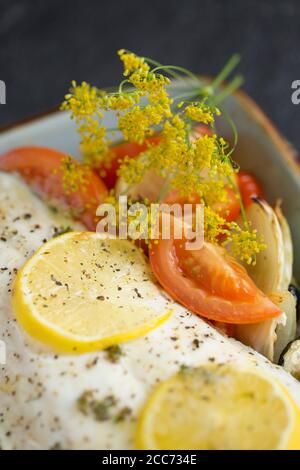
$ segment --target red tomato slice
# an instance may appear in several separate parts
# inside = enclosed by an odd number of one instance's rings
[[[248,173],[240,172],[238,175],[238,184],[242,199],[246,208],[248,206],[253,202],[251,197],[257,197],[264,198],[264,194],[262,189],[260,185],[254,176]]]
[[[239,324],[256,323],[277,316],[281,313],[279,308],[272,303],[255,285],[248,275],[245,269],[240,265],[222,249],[205,242],[201,250],[185,250],[183,240],[166,239],[160,239],[157,244],[153,243],[149,251],[150,260],[153,272],[163,287],[173,298],[195,313],[210,320],[226,323]]]
[[[71,208],[74,213],[75,218],[84,223],[89,230],[94,230],[96,226],[96,210],[98,206],[103,200],[107,192],[106,187],[100,178],[92,170],[87,170],[85,178],[87,182],[75,192],[66,193],[63,186],[61,166],[62,160],[66,155],[63,153],[52,149],[40,147],[24,147],[11,150],[0,157],[0,171],[13,172],[20,174],[27,183],[33,187],[33,189],[43,196],[65,203]],[[74,163],[81,165],[74,158]]]
[[[235,195],[233,188],[227,188],[228,198],[226,202],[217,204],[214,208],[217,213],[221,216],[228,222],[235,221],[240,212],[240,205],[238,200]],[[165,203],[172,204],[177,203],[183,206],[183,205],[188,203],[193,204],[199,204],[200,200],[199,195],[195,194],[189,197],[179,195],[177,190],[175,188],[169,192],[164,200]]]
[[[109,162],[101,164],[98,170],[101,177],[109,189],[113,188],[115,185],[118,177],[117,172],[122,162],[126,156],[131,157],[135,157],[139,154],[147,149],[147,143],[155,144],[159,143],[160,138],[157,134],[156,136],[150,137],[142,144],[140,144],[129,142],[122,142],[113,146],[110,150],[110,157]]]
[[[237,198],[233,189],[229,187],[227,189],[227,195],[228,197],[226,202],[217,204],[214,206],[214,210],[228,222],[231,222],[235,220],[238,216],[240,212],[240,204]]]
[[[196,204],[200,203],[200,198],[198,194],[193,194],[190,196],[184,196],[180,195],[178,190],[177,189],[173,189],[169,191],[164,199],[164,203],[168,204],[172,204],[176,203],[181,205],[188,204]]]

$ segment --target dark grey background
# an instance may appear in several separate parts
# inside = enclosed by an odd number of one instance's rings
[[[286,136],[300,150],[300,106],[291,104],[291,82],[300,77],[300,2],[296,0],[283,1],[269,0],[137,0],[133,1],[59,0],[0,0],[0,79],[5,80],[7,87],[7,104],[0,107],[0,125],[5,125],[38,112],[44,111],[60,102],[72,79],[79,81],[84,79],[100,86],[110,86],[119,80],[121,69],[115,53],[121,46],[166,63],[179,64],[200,73],[215,74],[233,52],[240,52],[243,58],[240,68],[246,79],[244,88],[264,109]]]

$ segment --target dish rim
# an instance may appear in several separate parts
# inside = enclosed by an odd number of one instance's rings
[[[300,184],[300,163],[298,159],[298,153],[293,144],[288,141],[277,127],[257,103],[247,93],[242,90],[237,90],[233,95],[256,122],[260,124],[265,133],[279,150],[282,158],[292,171],[296,173]],[[41,112],[35,113],[17,121],[0,127],[0,137],[4,134],[28,126],[48,117],[52,117],[61,113],[59,104],[58,105]]]

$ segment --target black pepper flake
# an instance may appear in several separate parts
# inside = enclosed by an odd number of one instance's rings
[[[134,288],[135,293],[136,293],[138,298],[142,298],[142,296],[138,290],[137,288]]]
[[[51,279],[57,286],[61,286],[63,285],[62,282],[56,279],[52,273],[51,275]]]
[[[102,295],[100,295],[95,298],[98,300],[104,301],[105,299],[106,298]]]
[[[109,362],[113,363],[117,363],[124,354],[120,346],[118,345],[112,345],[104,350],[105,354],[106,354],[106,358]]]
[[[68,233],[72,231],[71,227],[67,226],[65,227],[59,227],[61,228],[54,227],[54,231],[53,238],[57,237],[64,234]]]
[[[95,366],[98,362],[99,359],[100,358],[96,357],[92,360],[87,362],[86,364],[86,368],[89,369],[90,369]]]

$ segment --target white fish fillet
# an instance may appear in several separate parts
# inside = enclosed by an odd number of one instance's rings
[[[7,352],[6,365],[0,366],[0,448],[5,449],[133,449],[136,417],[154,385],[159,381],[166,379],[183,365],[196,366],[209,361],[220,363],[237,363],[246,367],[252,364],[273,374],[288,387],[295,400],[300,404],[300,384],[279,367],[272,365],[264,358],[235,340],[227,338],[200,318],[174,302],[174,313],[167,322],[143,337],[121,345],[122,355],[116,363],[111,363],[104,351],[78,356],[58,356],[30,338],[16,322],[11,306],[10,291],[15,272],[42,243],[53,235],[55,226],[70,225],[70,221],[51,212],[46,205],[34,196],[25,185],[13,176],[0,173],[0,339],[5,341]],[[102,401],[105,397],[113,396],[116,404],[111,407],[109,420],[98,422],[92,414],[83,415],[78,406],[78,398],[87,391],[92,391],[96,399]],[[126,414],[124,421],[115,422],[120,413]],[[72,224],[78,230],[79,225]]]

